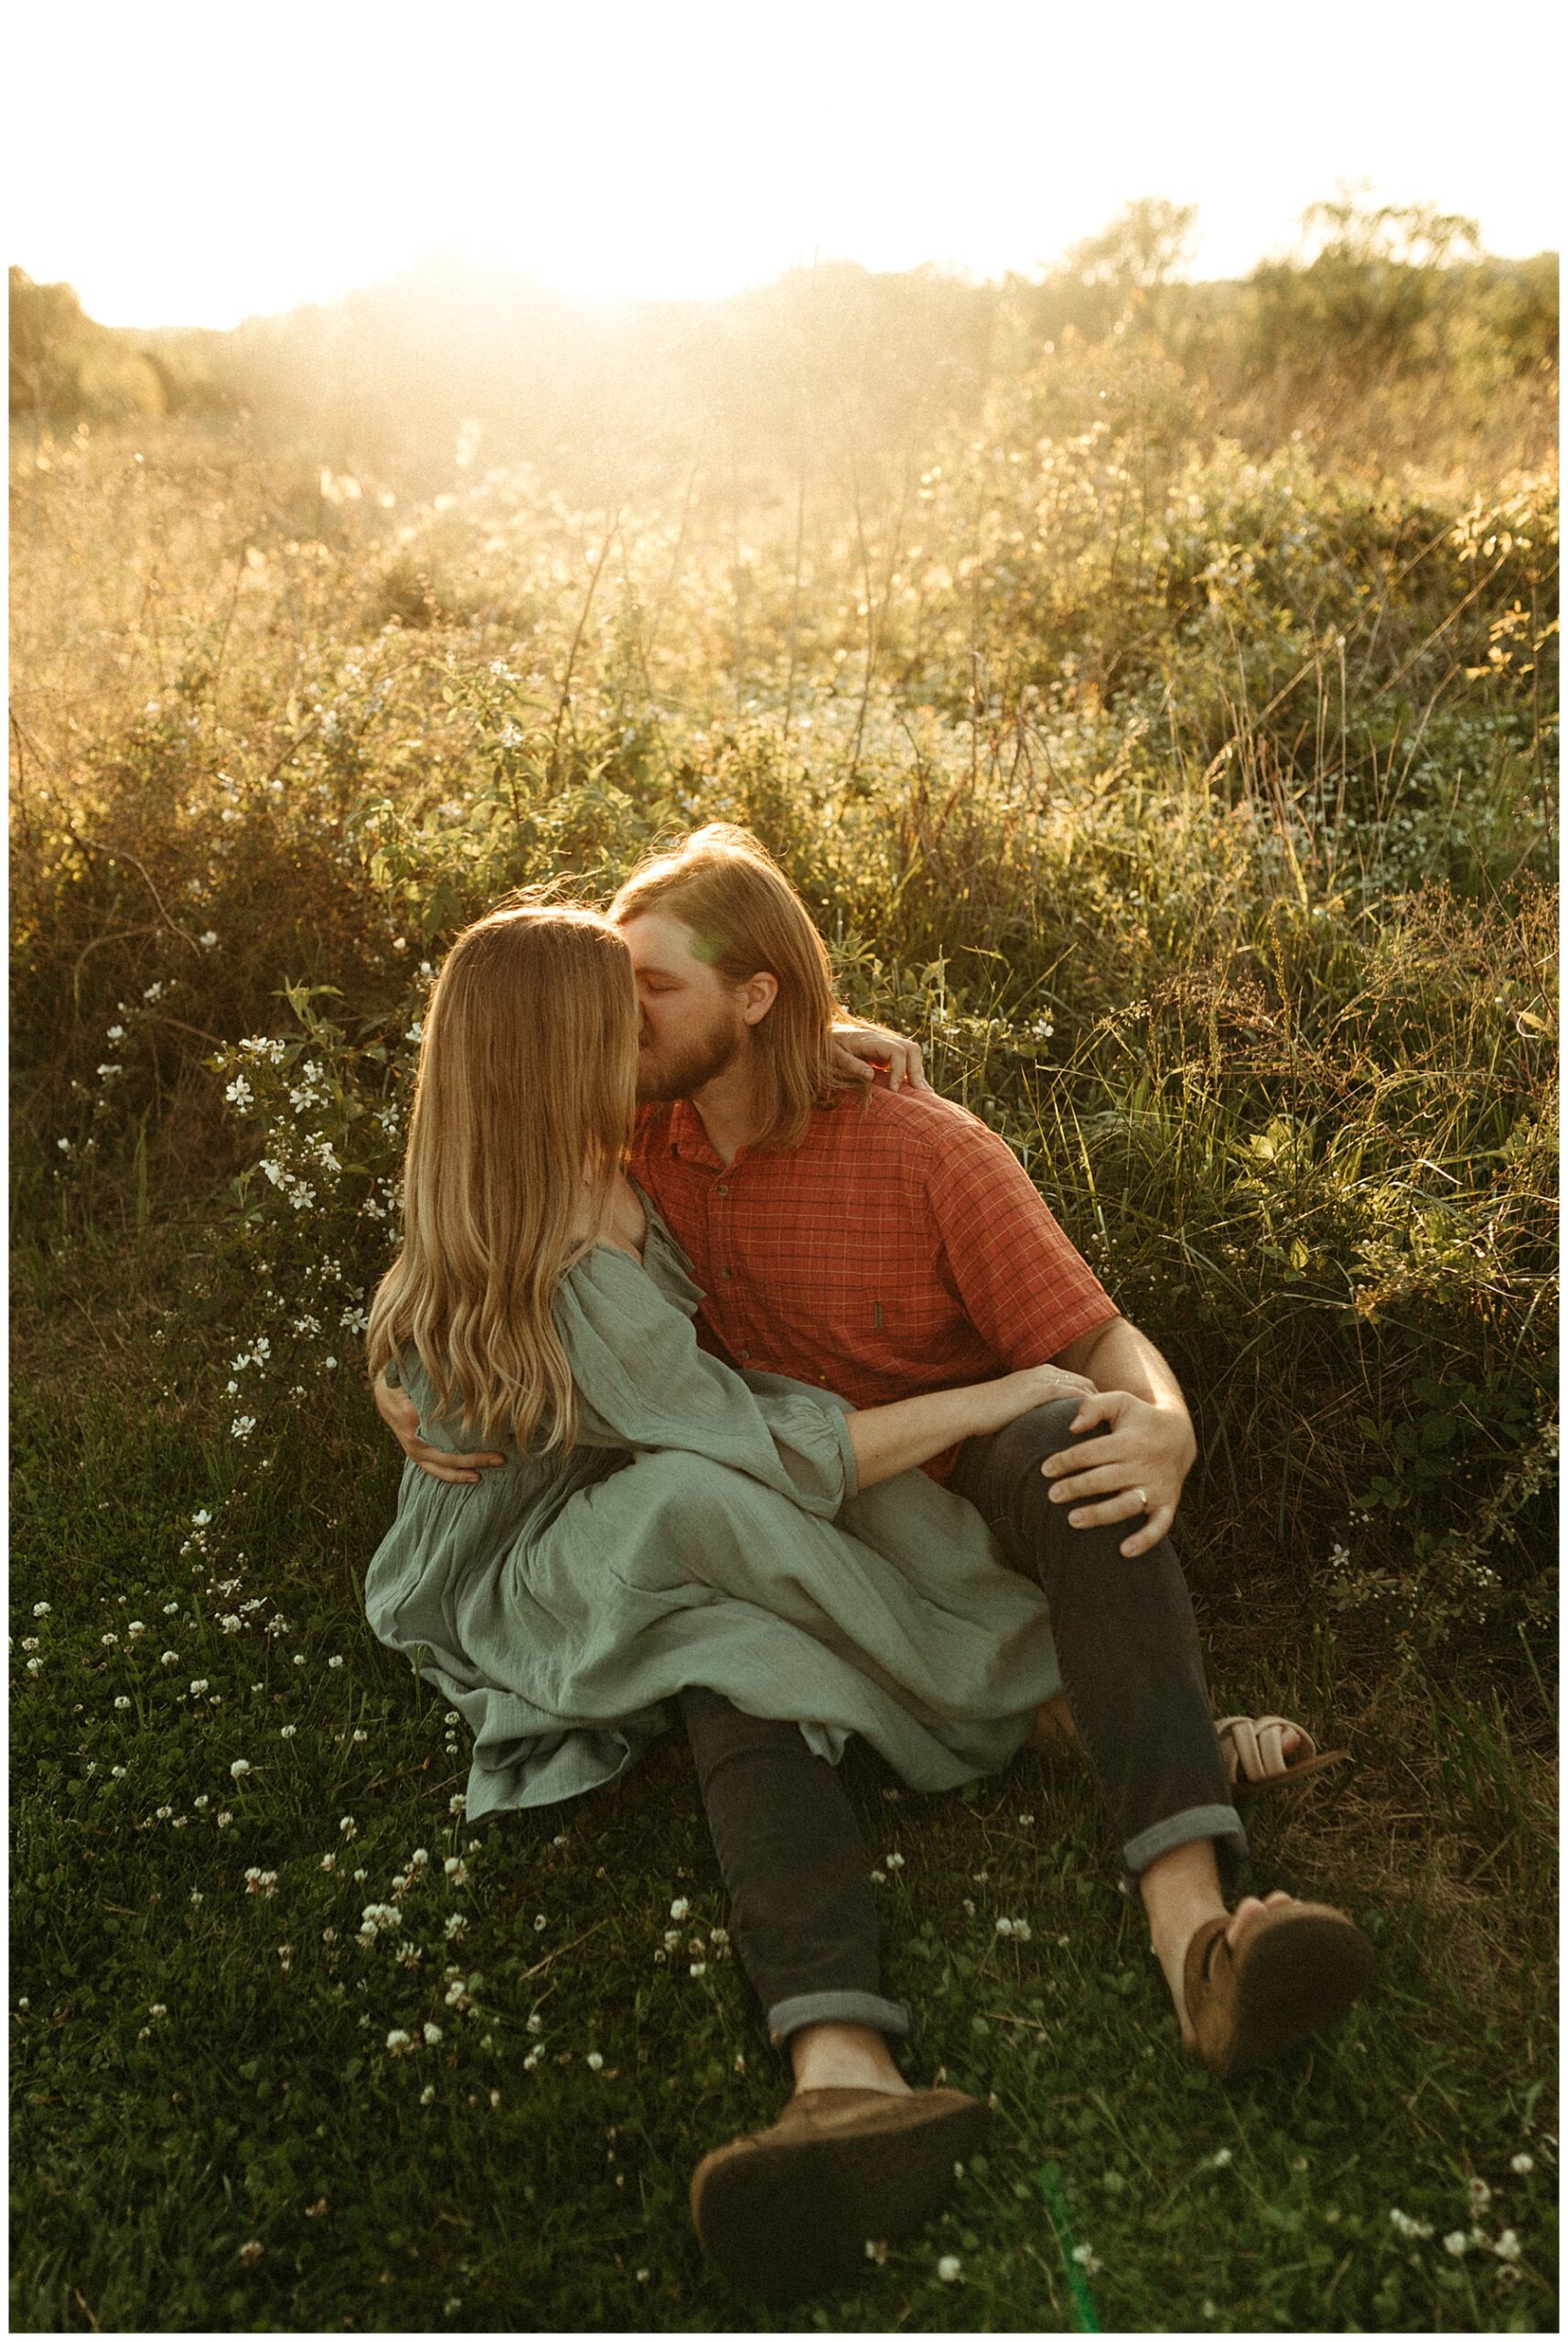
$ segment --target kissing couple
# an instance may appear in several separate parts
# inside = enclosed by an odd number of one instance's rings
[[[690,2188],[698,2237],[721,2272],[764,2298],[802,2294],[862,2267],[868,2242],[908,2235],[938,2209],[989,2126],[988,2107],[956,2089],[911,2090],[894,2055],[914,2014],[884,1992],[869,1866],[838,1761],[858,1735],[914,1789],[936,1793],[1002,1770],[1026,1744],[1076,1742],[1101,1794],[1127,1889],[1140,1897],[1185,2045],[1218,2078],[1271,2063],[1339,2020],[1369,1979],[1371,1947],[1342,1910],[1281,1893],[1237,1898],[1247,1847],[1235,1788],[1291,1783],[1333,1761],[1283,1717],[1214,1719],[1189,1597],[1169,1535],[1197,1446],[1182,1390],[1157,1348],[1118,1311],[1004,1141],[923,1083],[917,1049],[876,1027],[838,1026],[827,951],[785,874],[746,832],[714,824],[634,871],[606,912],[519,900],[475,922],[450,947],[425,1014],[405,1166],[403,1248],[374,1297],[367,1348],[377,1403],[408,1455],[396,1519],[366,1574],[369,1622],[460,1711],[474,1737],[468,1817],[575,1798],[622,1773],[679,1712],[731,1904],[733,1944],[795,2085],[777,2122],[704,2154]]]

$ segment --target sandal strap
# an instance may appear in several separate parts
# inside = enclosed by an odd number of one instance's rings
[[[1227,1763],[1227,1769],[1232,1787],[1239,1780],[1249,1785],[1286,1777],[1318,1755],[1316,1741],[1303,1725],[1279,1714],[1266,1714],[1256,1718],[1245,1715],[1229,1716],[1217,1721],[1216,1729]],[[1283,1753],[1283,1734],[1288,1729],[1297,1732],[1303,1744],[1288,1764]]]

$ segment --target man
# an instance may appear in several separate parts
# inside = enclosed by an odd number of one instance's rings
[[[1369,1947],[1343,1914],[1281,1895],[1225,1904],[1246,1846],[1216,1735],[1190,1605],[1168,1535],[1197,1446],[1177,1380],[1155,1346],[1118,1313],[1004,1143],[972,1116],[929,1093],[857,1082],[835,1062],[828,958],[802,903],[768,854],[746,833],[719,824],[636,871],[610,907],[631,951],[641,1012],[639,1121],[632,1169],[694,1264],[704,1346],[739,1370],[793,1374],[865,1407],[1049,1361],[1060,1372],[1060,1398],[930,1468],[983,1512],[1012,1565],[1036,1577],[1047,1595],[1069,1728],[1085,1750],[1146,1914],[1185,2041],[1218,2074],[1265,2062],[1343,2014],[1369,1972]],[[732,1907],[736,1948],[793,2068],[796,2090],[778,2125],[709,2154],[693,2175],[693,2210],[703,2244],[727,2274],[762,2293],[802,2291],[852,2268],[868,2240],[905,2233],[935,2208],[950,2182],[955,2140],[981,2136],[984,2112],[954,2091],[911,2092],[887,2045],[910,2031],[910,2012],[881,1993],[876,1921],[860,1835],[837,1775],[790,1724],[746,1716],[709,1691],[689,1691],[682,1708]],[[410,1456],[443,1477],[472,1477],[498,1456],[456,1457],[425,1447],[402,1394],[378,1390],[378,1402]]]

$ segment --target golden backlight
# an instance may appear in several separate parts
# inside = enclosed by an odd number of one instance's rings
[[[987,276],[1034,270],[1140,195],[1199,205],[1198,274],[1234,274],[1290,241],[1294,219],[1339,178],[1369,178],[1381,198],[1435,200],[1477,215],[1491,250],[1534,251],[1554,216],[1544,142],[1454,139],[1445,43],[1407,40],[1404,16],[1325,0],[1307,36],[1291,13],[1226,4],[1179,11],[1136,3],[1110,20],[1047,0],[978,0],[959,12],[928,3],[767,5],[464,0],[441,8],[284,0],[265,10],[217,10],[197,0],[88,0],[71,13],[69,53],[50,11],[28,11],[9,40],[15,88],[30,93],[9,121],[11,258],[37,279],[67,278],[103,323],[220,326],[387,279],[435,249],[497,261],[579,301],[720,296],[822,254],[886,270],[932,263]],[[1516,41],[1466,53],[1466,103],[1476,121],[1514,101]]]

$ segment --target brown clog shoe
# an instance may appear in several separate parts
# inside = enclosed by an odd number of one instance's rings
[[[897,2095],[862,2088],[824,2088],[798,2091],[771,2129],[736,2138],[703,2157],[690,2183],[693,2217],[703,2248],[721,2272],[744,2292],[768,2299],[800,2295],[851,2275],[866,2262],[867,2246],[909,2235],[939,2209],[954,2186],[954,2167],[983,2146],[991,2122],[986,2105],[950,2088]]]
[[[1199,1926],[1188,1945],[1183,1971],[1187,2013],[1197,2035],[1196,2056],[1220,2079],[1273,2063],[1309,2037],[1339,2023],[1369,1981],[1373,1960],[1371,1944],[1346,1914],[1334,1907],[1312,1903],[1294,1902],[1264,1907],[1245,1923],[1233,1945],[1225,1938],[1230,1917],[1225,1914]]]

